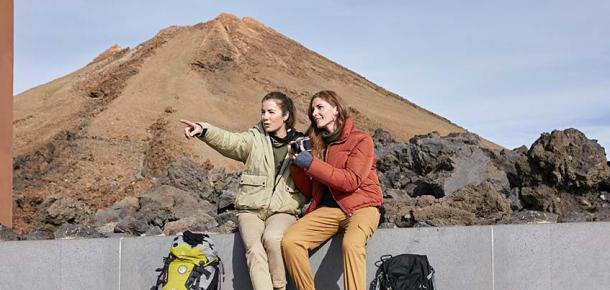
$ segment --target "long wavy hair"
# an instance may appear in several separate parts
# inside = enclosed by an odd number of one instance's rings
[[[312,106],[313,102],[317,97],[327,102],[332,106],[337,108],[338,114],[335,121],[336,124],[335,129],[342,129],[345,123],[346,118],[349,117],[349,113],[348,108],[343,100],[336,92],[329,90],[323,90],[313,95],[310,101],[308,111],[308,117],[311,122],[306,134],[310,137],[312,143],[313,155],[323,160],[326,146],[322,138],[322,134],[326,130],[322,128],[317,128],[315,120],[313,116],[313,110]]]

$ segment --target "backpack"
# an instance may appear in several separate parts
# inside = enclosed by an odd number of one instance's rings
[[[426,255],[402,254],[397,256],[386,255],[381,256],[379,261],[376,261],[374,265],[378,267],[374,279],[370,285],[369,290],[415,290],[423,289],[434,290],[434,275],[435,271],[429,263]]]
[[[219,256],[214,248],[214,244],[207,234],[185,231],[182,236],[175,237],[168,256],[163,258],[163,267],[155,270],[159,273],[156,284],[150,290],[166,290],[170,289],[177,290],[208,290],[210,289],[219,290],[224,279],[224,268]]]

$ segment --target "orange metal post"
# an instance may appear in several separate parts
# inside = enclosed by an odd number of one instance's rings
[[[13,137],[12,118],[13,114],[12,110],[13,104],[13,12],[14,4],[13,0],[0,0],[0,223],[8,227],[12,227],[13,198],[12,195],[12,178],[13,174],[12,163],[12,143]]]

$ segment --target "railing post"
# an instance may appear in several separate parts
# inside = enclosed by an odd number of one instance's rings
[[[12,227],[12,222],[13,202],[12,191],[13,161],[12,152],[13,130],[12,126],[13,88],[13,15],[14,4],[13,0],[0,0],[0,223],[8,227]]]

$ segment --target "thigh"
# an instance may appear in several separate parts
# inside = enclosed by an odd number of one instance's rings
[[[366,207],[355,211],[351,217],[342,222],[341,227],[345,229],[344,240],[362,245],[364,245],[376,230],[380,219],[380,211],[375,207]]]
[[[340,228],[340,222],[345,219],[346,215],[339,208],[321,207],[306,215],[291,226],[286,234],[286,236],[290,235],[290,240],[297,241],[303,244],[308,249],[314,249],[338,232]]]
[[[250,249],[257,244],[261,244],[261,240],[265,227],[265,222],[259,218],[257,214],[247,212],[243,213],[238,213],[238,225],[239,231],[246,249]]]
[[[296,216],[288,214],[282,213],[276,213],[267,218],[265,222],[264,236],[271,238],[276,238],[280,239],[291,225],[293,225],[296,221]]]

